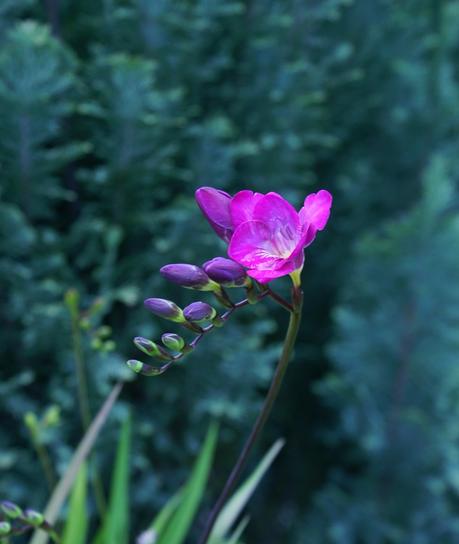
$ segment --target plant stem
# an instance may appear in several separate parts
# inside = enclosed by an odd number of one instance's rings
[[[298,286],[293,288],[292,301],[292,310],[290,314],[290,319],[282,350],[281,356],[272,379],[270,387],[261,410],[245,443],[237,461],[230,474],[223,489],[208,518],[204,531],[199,540],[199,544],[206,544],[218,517],[229,496],[239,479],[255,443],[263,428],[272,410],[275,401],[278,395],[293,349],[300,325],[303,295],[300,287]]]
[[[48,486],[51,493],[56,483],[56,477],[51,460],[48,454],[46,447],[37,439],[32,438],[36,452],[43,470]]]
[[[73,348],[75,361],[78,387],[78,395],[80,414],[82,425],[85,433],[91,425],[92,417],[89,401],[89,392],[85,369],[85,364],[81,342],[81,334],[77,315],[71,314]],[[102,519],[105,514],[106,510],[106,504],[102,481],[96,466],[94,472],[93,484],[97,509]],[[94,464],[96,462],[93,455]]]

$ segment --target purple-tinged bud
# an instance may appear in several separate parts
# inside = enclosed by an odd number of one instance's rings
[[[212,281],[202,268],[191,264],[178,263],[163,266],[160,270],[160,274],[168,280],[181,286],[188,288],[205,291],[210,291],[219,290],[219,285]]]
[[[148,339],[141,337],[135,337],[134,340],[134,344],[142,351],[149,356],[158,357],[165,360],[170,360],[171,356],[162,348],[152,341]]]
[[[37,527],[43,524],[44,520],[44,515],[32,509],[28,509],[23,512],[23,519],[29,524]]]
[[[209,321],[213,319],[216,315],[216,311],[213,307],[206,303],[199,301],[191,304],[184,308],[184,315],[187,320],[193,322],[198,322]]]
[[[195,196],[197,203],[203,214],[211,226],[218,236],[228,243],[233,233],[233,227],[230,210],[230,203],[232,198],[227,192],[210,187],[201,187],[196,191]]]
[[[141,372],[143,367],[143,363],[140,361],[131,359],[126,362],[127,366],[133,371],[137,373],[139,373]]]
[[[177,334],[173,333],[165,333],[160,337],[164,345],[171,350],[177,352],[179,352],[184,348],[185,342],[183,338]]]
[[[153,313],[158,316],[175,322],[181,323],[185,321],[182,310],[173,302],[165,299],[157,298],[149,298],[144,301],[145,307]]]
[[[17,505],[14,503],[10,501],[3,501],[0,503],[0,507],[3,512],[7,517],[11,519],[15,519],[23,515],[22,509]]]
[[[12,529],[12,527],[10,523],[6,521],[1,521],[0,524],[0,536],[9,536]]]
[[[139,374],[147,376],[157,376],[162,374],[172,365],[174,361],[172,360],[161,366],[157,367],[149,365],[137,360],[129,360],[126,364],[130,369]]]
[[[226,287],[236,287],[245,285],[248,278],[246,271],[240,264],[230,259],[219,257],[213,259],[204,263],[203,267],[208,276],[217,283]]]

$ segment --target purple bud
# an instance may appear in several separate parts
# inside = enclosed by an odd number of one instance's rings
[[[10,501],[5,500],[0,503],[0,507],[4,514],[8,517],[12,519],[15,519],[19,517],[23,514],[22,510],[19,506],[14,503]]]
[[[25,521],[29,524],[33,526],[38,526],[42,525],[44,521],[44,517],[41,513],[31,509],[28,509],[23,512],[23,517]]]
[[[184,308],[184,315],[186,319],[192,322],[196,322],[207,321],[211,320],[216,316],[216,312],[214,308],[208,304],[200,301],[191,304]]]
[[[184,321],[183,313],[181,309],[173,302],[165,299],[157,298],[149,298],[144,301],[145,307],[153,313],[158,316],[172,321],[180,323]]]
[[[231,287],[245,285],[247,278],[246,270],[238,263],[230,259],[221,257],[217,257],[203,264],[203,268],[209,277],[216,282],[224,286]]]
[[[132,370],[137,373],[140,373],[143,367],[143,363],[140,361],[131,359],[126,362],[127,366]]]
[[[232,198],[227,192],[210,187],[201,187],[196,191],[195,196],[197,203],[203,214],[217,235],[226,242],[230,241],[234,229],[232,223],[230,211],[230,203]]]
[[[170,281],[185,287],[200,290],[208,291],[209,290],[215,290],[217,286],[207,275],[202,268],[191,264],[178,263],[176,264],[171,264],[163,266],[160,270],[161,275]]]
[[[0,521],[0,536],[9,536],[12,529],[12,527],[10,523],[6,521]]]
[[[180,352],[183,348],[185,344],[184,339],[180,336],[174,333],[164,333],[161,337],[162,342],[165,346],[173,351]]]
[[[145,353],[150,356],[157,357],[168,360],[172,357],[162,348],[152,341],[148,339],[141,337],[134,338],[134,343],[139,349]]]

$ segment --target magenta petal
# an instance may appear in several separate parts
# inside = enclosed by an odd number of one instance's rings
[[[276,268],[260,269],[261,268],[253,269],[247,271],[248,275],[261,283],[266,283],[275,279],[289,274],[298,268],[302,267],[302,260],[300,261],[294,259],[292,260],[283,261],[282,265]]]
[[[273,232],[280,228],[289,226],[296,236],[297,234],[298,236],[300,224],[298,214],[292,205],[277,193],[271,192],[261,198],[256,205],[253,214],[253,220],[263,221],[270,226]]]
[[[330,215],[330,210],[332,203],[332,196],[327,190],[320,190],[319,192],[308,195],[305,200],[304,204],[299,213],[300,220],[303,225],[313,225],[318,230],[323,230],[327,222]]]
[[[275,266],[279,260],[283,260],[276,253],[272,245],[272,234],[268,225],[261,221],[247,221],[239,226],[234,232],[229,245],[228,254],[232,259],[249,268],[261,267],[265,268]]]
[[[252,220],[253,212],[256,203],[264,196],[260,193],[255,193],[249,190],[242,190],[234,195],[230,205],[230,212],[233,226],[235,230],[241,223]]]
[[[225,192],[211,187],[201,187],[196,191],[195,195],[197,203],[207,220],[218,236],[228,243],[234,230],[233,228],[230,211],[231,196]]]

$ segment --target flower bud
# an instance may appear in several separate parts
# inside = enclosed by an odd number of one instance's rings
[[[208,276],[217,283],[226,287],[233,287],[245,285],[248,277],[244,268],[238,263],[230,259],[219,257],[213,259],[204,263],[203,267]]]
[[[14,503],[10,501],[3,501],[0,503],[0,507],[3,512],[7,517],[11,519],[15,519],[23,515],[22,509],[19,506]]]
[[[185,343],[184,339],[180,336],[174,333],[164,333],[161,337],[163,344],[168,348],[175,352],[179,352],[184,348]]]
[[[185,321],[182,310],[173,302],[165,299],[157,298],[149,298],[144,301],[145,307],[153,313],[158,316],[172,321],[180,323]]]
[[[184,308],[184,315],[187,320],[193,322],[211,321],[216,315],[216,311],[213,307],[206,303],[199,301],[191,304]]]
[[[217,235],[226,242],[230,241],[233,232],[233,228],[230,209],[231,196],[226,192],[210,187],[201,187],[196,191],[195,196],[197,203],[203,214]]]
[[[38,526],[42,525],[44,521],[44,515],[32,509],[28,509],[24,511],[23,515],[23,519],[29,524],[33,526]]]
[[[12,528],[10,523],[6,521],[1,521],[0,524],[0,536],[5,536],[9,535]]]
[[[219,285],[212,281],[202,268],[191,264],[178,263],[163,266],[160,270],[161,275],[172,282],[187,288],[206,291],[218,290]]]
[[[143,367],[143,363],[142,362],[137,360],[131,359],[126,362],[127,366],[133,371],[137,373],[140,373]]]
[[[141,337],[134,338],[134,343],[139,349],[145,353],[150,356],[157,357],[167,360],[171,358],[169,354],[162,348],[152,341],[148,339]]]

